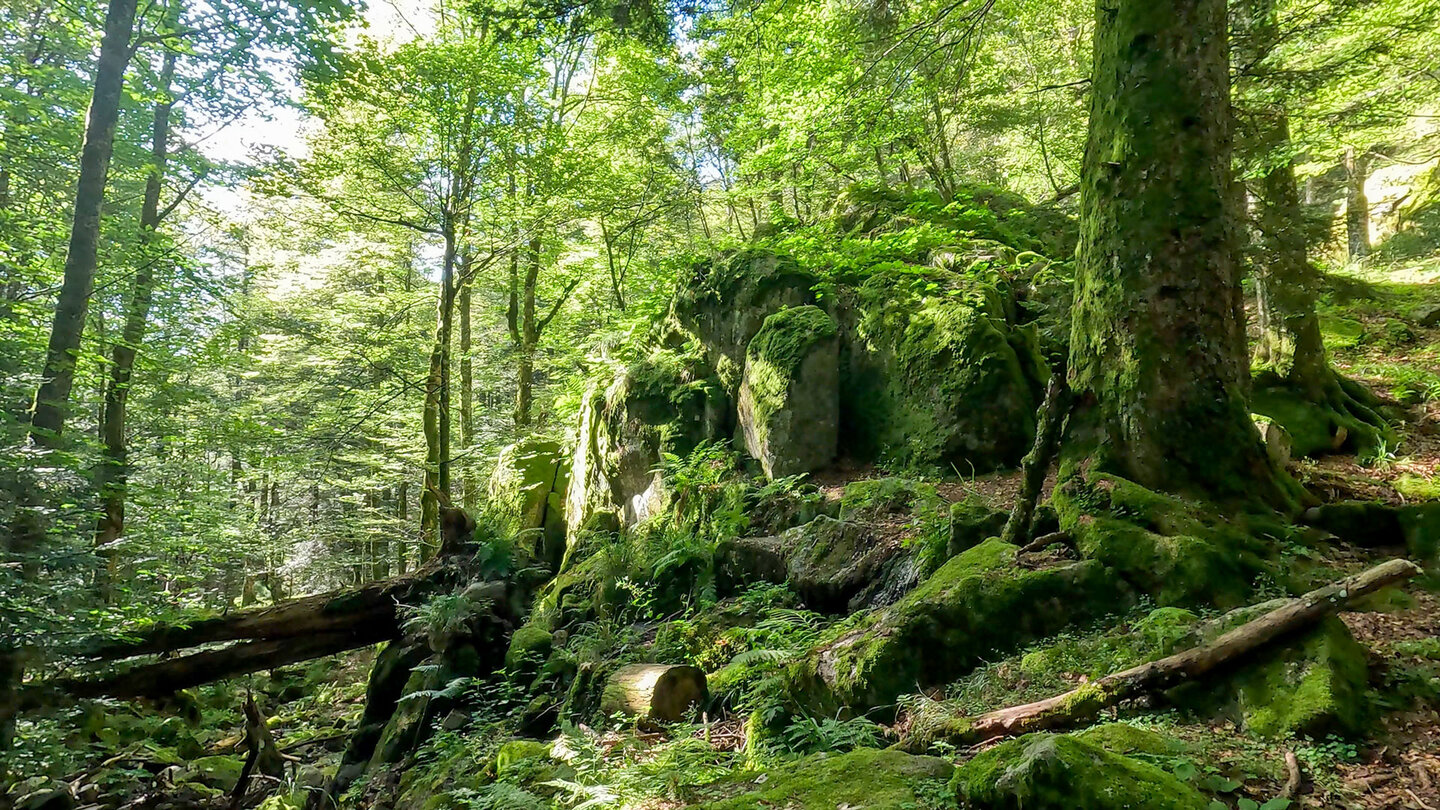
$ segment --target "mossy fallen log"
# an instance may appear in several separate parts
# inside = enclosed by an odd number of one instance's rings
[[[1222,635],[1208,643],[1098,679],[1063,694],[1032,703],[1002,709],[971,718],[958,718],[923,740],[908,740],[906,748],[922,748],[939,738],[970,743],[1062,727],[1091,719],[1101,710],[1137,696],[1164,692],[1181,684],[1211,674],[1260,649],[1313,624],[1357,600],[1422,573],[1422,569],[1407,560],[1395,559],[1284,602],[1281,606]]]
[[[608,716],[619,714],[637,718],[646,723],[665,723],[682,721],[695,708],[702,705],[708,694],[705,673],[696,667],[652,664],[636,664],[619,668],[606,681],[601,700],[601,712]]]

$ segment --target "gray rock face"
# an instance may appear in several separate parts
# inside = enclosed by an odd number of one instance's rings
[[[836,456],[839,426],[839,352],[838,327],[830,316],[813,305],[783,310],[767,318],[746,351],[746,365],[738,399],[738,420],[747,451],[759,461],[767,477],[772,479],[812,472],[828,465]]]
[[[569,475],[569,461],[565,456],[558,441],[532,436],[503,449],[488,483],[488,492],[491,503],[499,508],[515,533],[538,532],[535,547],[538,557],[556,565],[563,552],[566,526],[564,497]]]

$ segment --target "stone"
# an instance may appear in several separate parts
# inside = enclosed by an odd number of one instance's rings
[[[504,448],[499,455],[487,487],[490,504],[505,521],[511,533],[535,533],[537,557],[558,565],[564,547],[563,495],[569,462],[559,442],[541,437],[530,437]],[[561,515],[550,514],[557,505],[561,508]]]
[[[884,543],[870,527],[821,515],[809,523],[772,537],[739,538],[722,542],[716,552],[722,584],[731,592],[741,585],[759,581],[790,585],[812,610],[842,613],[877,604],[874,597],[885,592],[902,592],[915,584],[919,569],[903,564],[912,552],[896,540]]]
[[[1006,653],[1079,622],[1091,621],[1125,606],[1128,593],[1110,570],[1093,560],[1031,570],[1014,565],[1018,547],[991,538],[945,563],[930,577],[891,606],[870,613],[848,631],[819,645],[787,672],[785,692],[795,709],[818,717],[893,705],[899,695],[955,680],[998,653]]]
[[[828,465],[834,459],[838,445],[839,415],[839,388],[838,329],[833,319],[818,307],[804,306],[780,311],[768,317],[747,348],[743,376],[738,398],[738,420],[747,451],[759,461],[767,477],[773,479],[812,472]]]
[[[76,802],[70,791],[62,786],[54,786],[29,793],[15,800],[14,810],[74,810]]]
[[[1277,467],[1284,468],[1291,462],[1293,455],[1294,442],[1290,435],[1283,426],[1267,417],[1252,415],[1254,421],[1264,443],[1267,454],[1271,460]]]
[[[1305,522],[1330,533],[1350,544],[1370,548],[1400,546],[1405,545],[1405,532],[1401,526],[1400,512],[1397,508],[1378,501],[1352,501],[1334,502],[1309,509],[1303,515]]]
[[[1152,764],[1106,750],[1079,737],[1040,733],[1009,740],[981,753],[957,770],[951,783],[960,806],[963,810],[1070,810],[1077,807],[1089,810],[1205,810],[1209,801],[1192,787]]]

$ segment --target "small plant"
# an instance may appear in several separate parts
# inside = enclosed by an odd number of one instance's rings
[[[781,736],[786,748],[793,753],[842,752],[864,747],[877,747],[883,735],[883,731],[879,725],[863,717],[844,720],[829,718],[818,720],[808,716],[803,716],[786,727]]]

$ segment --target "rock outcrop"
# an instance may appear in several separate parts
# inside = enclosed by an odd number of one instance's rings
[[[812,472],[829,465],[837,453],[839,428],[839,389],[838,330],[833,318],[815,306],[786,309],[769,316],[749,344],[738,399],[738,419],[746,450],[758,460],[767,477],[772,479]]]

